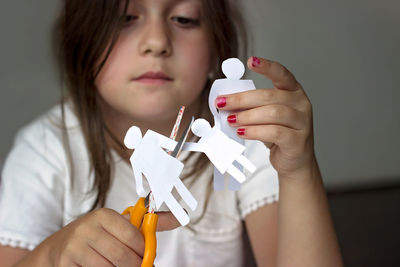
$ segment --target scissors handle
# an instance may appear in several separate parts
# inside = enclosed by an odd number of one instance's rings
[[[156,237],[156,230],[158,219],[158,215],[154,213],[147,213],[148,210],[145,206],[145,198],[140,198],[135,205],[127,208],[122,212],[122,215],[130,214],[130,223],[138,229],[140,229],[145,241],[145,249],[141,267],[152,267],[156,256],[156,248],[157,244]]]
[[[145,249],[142,263],[141,267],[153,267],[153,265],[156,255],[156,249],[157,245],[156,236],[156,230],[158,219],[158,215],[154,213],[148,213],[146,214],[145,214],[142,226],[141,231],[144,237],[145,245]]]
[[[125,209],[122,213],[122,215],[129,214],[130,214],[130,223],[136,227],[138,229],[140,229],[140,226],[147,211],[147,209],[145,206],[145,198],[139,198],[139,199],[135,205],[136,206],[131,206]]]

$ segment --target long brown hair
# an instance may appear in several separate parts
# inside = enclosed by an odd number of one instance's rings
[[[97,195],[91,209],[104,206],[111,181],[113,162],[111,157],[110,146],[107,142],[108,131],[100,109],[100,99],[95,84],[96,77],[102,68],[115,44],[123,25],[127,10],[129,0],[64,0],[62,12],[56,24],[54,34],[54,46],[61,70],[62,80],[66,89],[62,102],[64,104],[66,99],[72,99],[74,111],[79,119],[81,127],[89,153],[91,169],[94,173],[95,180],[93,187]],[[204,22],[209,34],[209,45],[211,49],[213,62],[210,68],[210,76],[203,92],[203,106],[207,106],[208,93],[213,79],[223,77],[220,68],[223,59],[239,56],[239,45],[243,50],[241,55],[245,55],[247,49],[246,36],[243,20],[238,11],[237,5],[228,0],[202,0],[203,6]],[[201,172],[208,161],[203,155],[188,176]],[[210,117],[209,111],[206,116]]]

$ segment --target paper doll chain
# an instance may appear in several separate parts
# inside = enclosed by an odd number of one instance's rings
[[[170,137],[171,139],[175,140],[176,138],[183,115],[185,108],[185,106],[182,106],[179,111],[177,117],[176,121],[171,132]],[[153,213],[155,212],[155,201],[153,193],[150,190],[150,194],[148,212]],[[173,151],[169,151],[168,154],[171,154],[172,152]]]

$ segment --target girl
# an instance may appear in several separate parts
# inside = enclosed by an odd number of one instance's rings
[[[182,124],[186,125],[191,116],[209,118],[207,99],[211,81],[221,76],[219,70],[223,59],[238,56],[239,35],[242,29],[236,6],[225,0],[107,0],[97,1],[67,0],[57,28],[57,46],[68,95],[62,105],[56,107],[21,131],[3,169],[0,199],[0,266],[131,266],[140,266],[144,245],[142,235],[119,212],[136,201],[135,186],[128,161],[131,153],[121,143],[129,126],[136,125],[144,132],[150,129],[168,136],[180,106],[187,106]],[[190,214],[191,222],[188,227],[180,227],[170,212],[160,213],[156,266],[251,266],[245,244],[248,237],[258,266],[342,266],[341,259],[313,146],[312,119],[311,105],[302,87],[290,72],[279,63],[251,56],[246,63],[250,69],[272,80],[274,88],[219,96],[215,104],[221,110],[232,111],[229,121],[241,138],[262,141],[271,151],[265,156],[263,143],[253,141],[247,144],[250,160],[258,165],[258,171],[249,177],[238,192],[226,191],[212,192],[212,168],[203,155],[189,153],[181,157],[186,169],[184,181],[199,202],[196,212]]]

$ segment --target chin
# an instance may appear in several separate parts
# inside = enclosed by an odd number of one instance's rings
[[[181,106],[175,106],[171,107],[171,106],[166,107],[154,106],[150,107],[148,106],[143,108],[139,110],[136,110],[131,112],[131,116],[136,119],[142,121],[154,121],[167,120],[177,116],[178,113]]]

